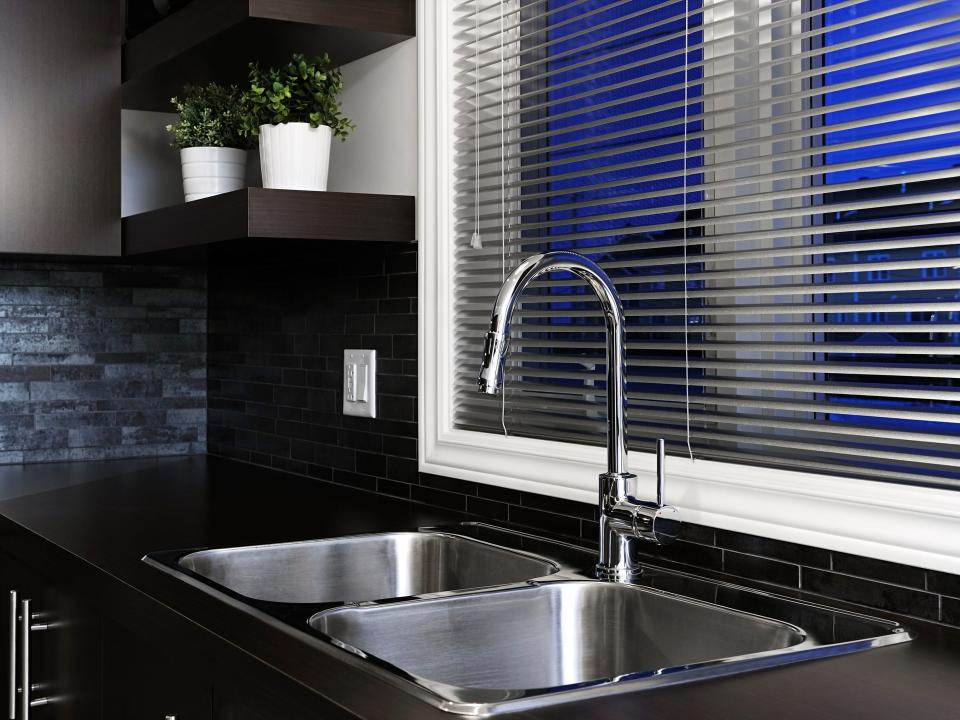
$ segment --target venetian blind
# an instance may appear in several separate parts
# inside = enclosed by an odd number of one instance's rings
[[[666,437],[673,452],[686,452],[687,418],[695,457],[960,488],[959,342],[960,333],[960,5],[953,1],[812,0],[469,0],[456,5],[456,250],[454,265],[456,349],[455,424],[459,428],[594,444],[605,440],[604,323],[588,287],[567,274],[546,275],[532,286],[515,316],[505,391],[500,399],[475,393],[476,372],[490,310],[504,275],[531,253],[573,249],[595,259],[616,282],[628,320],[629,425],[633,448],[649,449],[653,437]]]

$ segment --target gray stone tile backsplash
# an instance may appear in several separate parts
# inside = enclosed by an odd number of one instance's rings
[[[0,464],[188,454],[206,451],[206,272],[204,267],[171,267],[11,262],[0,262]]]

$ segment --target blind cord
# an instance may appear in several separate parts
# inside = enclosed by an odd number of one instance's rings
[[[475,114],[475,146],[474,150],[475,162],[475,196],[474,200],[475,216],[474,231],[470,240],[470,246],[475,250],[483,249],[480,231],[480,112],[480,73],[479,60],[480,26],[479,19],[480,13],[479,0],[475,0],[474,10],[475,24],[475,43],[474,56],[475,106],[474,110]]]
[[[688,160],[689,60],[689,0],[685,0],[684,35],[684,69],[683,152],[683,188],[682,211],[683,255],[683,321],[685,389],[685,437],[689,460],[694,461],[691,437],[690,387],[689,330],[688,254],[687,182]]]
[[[501,284],[506,278],[506,189],[505,166],[506,162],[505,137],[505,67],[505,4],[507,0],[501,0],[499,21],[500,31],[500,170],[501,250]],[[506,409],[505,405],[506,397],[506,388],[504,387],[500,393],[501,405],[501,425],[504,436],[508,435],[505,419]],[[479,188],[479,175],[476,182]]]

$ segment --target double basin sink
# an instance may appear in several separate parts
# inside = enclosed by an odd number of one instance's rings
[[[466,524],[450,531],[434,530],[363,535],[283,544],[148,555],[146,561],[233,602],[276,617],[361,660],[361,666],[442,710],[476,716],[752,670],[906,641],[910,636],[896,623],[652,567],[632,584],[591,580],[592,555],[583,550],[481,525]],[[522,549],[536,542],[536,553]]]

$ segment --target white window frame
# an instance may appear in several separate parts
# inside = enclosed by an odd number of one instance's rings
[[[419,314],[419,467],[422,472],[591,503],[597,501],[597,475],[606,468],[603,448],[462,430],[453,427],[453,244],[455,240],[452,183],[453,174],[451,6],[450,0],[418,0],[418,118],[419,160],[418,196]],[[703,460],[669,457],[667,500],[681,509],[685,521],[953,573],[960,573],[960,492]],[[633,452],[630,456],[630,469],[639,476],[637,495],[653,497],[653,455]]]

